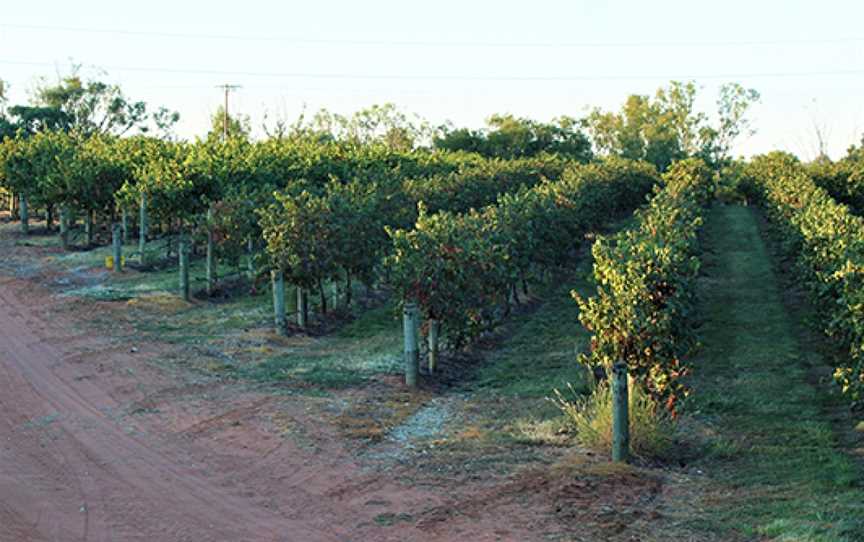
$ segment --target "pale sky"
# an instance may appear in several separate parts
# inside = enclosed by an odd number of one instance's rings
[[[492,113],[510,113],[546,121],[560,115],[582,116],[590,106],[617,109],[629,93],[652,93],[671,79],[694,80],[702,87],[699,107],[713,112],[718,85],[732,80],[761,91],[762,102],[752,113],[759,134],[737,145],[736,154],[750,155],[780,148],[810,159],[816,151],[815,125],[827,136],[829,153],[836,158],[864,132],[864,29],[864,2],[851,0],[645,1],[536,0],[532,2],[448,0],[282,1],[249,0],[233,2],[84,0],[80,1],[5,1],[0,13],[0,77],[11,85],[11,102],[24,101],[37,76],[53,77],[68,70],[69,60],[104,69],[133,98],[178,110],[183,115],[177,131],[186,138],[206,133],[209,117],[223,99],[216,85],[229,82],[243,86],[231,96],[231,108],[249,115],[257,129],[265,111],[294,120],[305,104],[310,112],[322,107],[345,114],[375,103],[391,102],[438,125],[448,119],[460,126],[478,127]]]

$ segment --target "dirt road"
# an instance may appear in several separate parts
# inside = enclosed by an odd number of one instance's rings
[[[44,540],[196,540],[348,540],[348,532],[312,520],[290,519],[249,499],[233,494],[208,467],[185,451],[172,448],[153,435],[143,435],[111,418],[120,406],[94,378],[83,377],[75,363],[74,353],[85,350],[107,357],[102,364],[110,364],[116,352],[99,352],[98,340],[69,334],[58,317],[52,324],[43,321],[20,301],[21,285],[9,280],[0,285],[0,443],[0,539],[5,541]]]
[[[111,310],[92,302],[63,298],[43,286],[47,277],[23,279],[0,276],[0,542],[55,541],[196,541],[323,541],[530,540],[537,537],[525,520],[538,515],[524,506],[501,505],[470,514],[449,511],[473,491],[489,491],[492,486],[417,488],[401,480],[406,471],[396,464],[389,470],[371,469],[357,458],[354,447],[323,420],[308,398],[280,399],[278,415],[272,410],[273,396],[216,383],[191,383],[146,361],[164,353],[165,345],[139,345],[134,354],[122,338],[94,334],[86,322],[92,311]],[[303,440],[268,430],[266,421],[276,416],[290,417],[290,423],[312,434]]]

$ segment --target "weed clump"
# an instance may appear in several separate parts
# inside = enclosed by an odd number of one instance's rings
[[[599,453],[610,453],[613,439],[612,422],[613,401],[611,386],[606,380],[592,383],[588,395],[581,395],[568,383],[568,396],[558,390],[554,389],[554,397],[549,398],[563,413],[566,421],[576,431],[576,439],[584,446]],[[647,394],[643,388],[631,380],[629,401],[630,435],[631,453],[639,457],[650,459],[662,459],[668,457],[674,444],[677,427],[676,422],[664,408]]]

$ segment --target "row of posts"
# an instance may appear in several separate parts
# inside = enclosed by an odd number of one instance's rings
[[[113,263],[112,267],[115,272],[122,271],[123,262],[122,255],[122,245],[127,240],[128,226],[128,217],[125,208],[122,212],[121,223],[112,224],[112,249]],[[139,206],[139,250],[140,260],[142,264],[146,263],[146,241],[149,227],[148,218],[148,199],[146,194],[141,194]],[[206,258],[206,271],[207,291],[208,295],[212,295],[216,282],[215,240],[212,228],[208,228]],[[180,286],[181,294],[184,299],[189,299],[189,288],[188,267],[189,263],[188,246],[185,240],[181,239],[179,249],[180,277]],[[28,200],[25,194],[20,194],[11,201],[17,200],[22,232],[25,235],[29,234],[29,219]],[[61,241],[64,249],[68,248],[69,243],[70,217],[69,209],[65,206],[61,206],[59,223]],[[85,222],[85,228],[87,232],[88,241],[92,238],[93,228],[92,218],[88,212]],[[248,245],[250,256],[248,266],[250,277],[254,269],[251,257],[253,245],[251,238]],[[212,204],[207,213],[208,224],[213,221],[213,209]]]
[[[613,420],[612,461],[625,463],[629,461],[630,455],[629,397],[628,369],[626,363],[620,362],[613,365],[611,382],[613,407],[612,412]],[[415,302],[405,302],[403,308],[404,370],[406,387],[416,388],[418,384],[420,353],[420,310]],[[285,302],[286,290],[284,275],[281,271],[273,270],[271,275],[274,315],[274,324],[277,332],[285,334],[287,326],[286,304]],[[436,320],[429,320],[427,329],[428,351],[428,370],[431,375],[435,372],[439,350],[440,323]],[[190,300],[189,269],[189,252],[186,240],[181,240],[179,252],[181,296],[186,300]],[[300,328],[306,328],[308,323],[308,295],[306,290],[298,287],[296,291],[297,299],[297,323]],[[115,225],[113,231],[114,271],[121,271],[121,251],[122,243],[120,225]]]
[[[278,333],[285,334],[287,327],[286,294],[286,287],[283,273],[278,270],[272,270],[271,274],[274,314],[274,324]],[[306,289],[298,287],[296,289],[297,325],[301,328],[306,328],[308,324],[308,293]]]
[[[612,412],[613,422],[612,461],[628,463],[630,452],[629,397],[628,369],[626,363],[620,362],[613,365],[611,382],[613,407]],[[403,307],[404,369],[406,387],[417,388],[418,382],[420,353],[419,348],[420,334],[420,310],[415,302],[406,302]],[[278,332],[284,333],[287,326],[286,305],[285,300],[286,290],[283,272],[273,270],[271,274],[275,326]],[[437,365],[440,324],[437,320],[429,320],[427,332],[428,346],[428,369],[430,374],[434,373]],[[181,296],[188,301],[190,297],[189,266],[189,256],[188,243],[181,239],[179,251],[180,283]],[[122,269],[122,233],[120,224],[114,224],[112,231],[113,261],[113,270],[119,273]],[[305,289],[297,287],[297,323],[300,328],[306,328],[308,321],[308,296]],[[211,265],[208,258],[208,270]]]
[[[128,215],[125,209],[121,211],[121,223],[112,225],[112,244],[116,263],[117,259],[118,237],[120,247],[126,241],[128,234]],[[147,195],[143,193],[140,200],[139,233],[139,252],[142,256],[142,264],[144,258],[146,239],[148,232],[147,201]],[[13,198],[9,209],[14,212],[14,203],[17,199],[18,205],[17,209],[21,226],[21,232],[25,235],[29,234],[29,225],[30,219],[28,198],[23,194],[19,194],[17,198]],[[61,206],[59,220],[60,235],[63,248],[68,249],[71,214],[67,206]],[[92,239],[94,226],[92,214],[88,213],[85,217],[85,229],[89,243]],[[208,244],[208,248],[212,248],[212,235]],[[213,215],[208,214],[208,218]]]
[[[612,412],[613,420],[612,461],[627,463],[630,458],[629,389],[627,363],[620,362],[613,365],[611,382],[613,407]],[[403,348],[405,385],[410,388],[416,388],[418,384],[420,353],[420,311],[416,302],[406,302],[403,306]],[[272,277],[276,329],[283,333],[286,328],[285,295],[285,285],[282,273],[274,271]],[[428,351],[428,371],[432,375],[436,369],[439,347],[440,322],[429,319],[427,329]],[[306,327],[308,315],[305,290],[297,288],[298,324],[302,329]]]
[[[30,223],[29,202],[27,196],[22,193],[11,199],[10,212],[14,215],[17,210],[21,232],[25,236],[30,234]],[[62,245],[64,249],[68,248],[69,242],[69,234],[71,214],[65,205],[60,207],[59,226]],[[84,226],[88,244],[92,243],[94,232],[93,212],[87,212],[84,218]],[[121,213],[121,228],[123,242],[127,238],[128,228],[128,216],[124,209]],[[146,232],[146,208],[146,199],[142,199],[142,247],[144,236]],[[51,217],[49,209],[47,219],[50,223]]]
[[[612,372],[613,429],[612,458],[613,462],[628,462],[630,454],[629,400],[628,372],[626,363],[618,362],[613,365]],[[406,386],[413,389],[418,386],[420,351],[420,311],[416,302],[405,302],[403,307],[404,369]],[[284,274],[274,269],[271,273],[275,326],[278,332],[284,333],[287,326]],[[189,259],[189,242],[181,238],[179,249],[180,294],[184,300],[190,300]],[[439,347],[440,322],[429,319],[427,328],[428,350],[428,370],[431,375],[436,369]],[[124,224],[115,223],[112,227],[113,272],[121,272],[123,264],[122,253],[126,219],[124,215]],[[300,328],[306,328],[308,323],[308,295],[306,290],[298,287],[296,291],[297,299],[297,323]],[[212,286],[215,281],[215,268],[213,238],[212,231],[207,238],[206,268],[208,293],[212,293]],[[141,198],[139,228],[139,253],[144,256],[147,231],[147,201],[146,195]],[[22,230],[26,235],[28,227],[28,203],[23,194],[19,199],[19,211],[22,223]],[[68,235],[68,211],[63,208],[60,219],[61,234],[65,245]],[[212,206],[208,211],[208,221],[213,219]]]

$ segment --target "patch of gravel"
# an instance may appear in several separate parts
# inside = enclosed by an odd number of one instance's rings
[[[39,265],[23,262],[13,256],[0,259],[0,271],[7,273],[15,278],[24,279],[28,279],[36,276],[41,272],[41,268]],[[5,247],[0,247],[0,252],[2,252]]]
[[[428,453],[428,448],[432,445],[431,441],[445,437],[448,433],[454,422],[458,417],[457,397],[440,397],[432,400],[420,408],[402,423],[390,430],[383,440],[370,448],[363,454],[366,459],[387,464],[409,462],[416,456]]]
[[[109,272],[101,269],[97,270],[84,266],[80,266],[69,270],[66,274],[56,277],[53,281],[54,285],[60,287],[62,296],[89,298],[99,300],[116,300],[129,299],[129,295],[124,289],[112,287],[105,284],[109,276]]]
[[[15,265],[13,269],[15,277],[21,279],[29,279],[38,276],[41,271],[41,267],[37,265],[23,264]]]
[[[391,430],[385,440],[412,449],[415,441],[439,438],[445,434],[445,428],[447,421],[451,418],[452,408],[452,403],[444,398],[436,398],[429,402],[408,418],[400,425]]]

